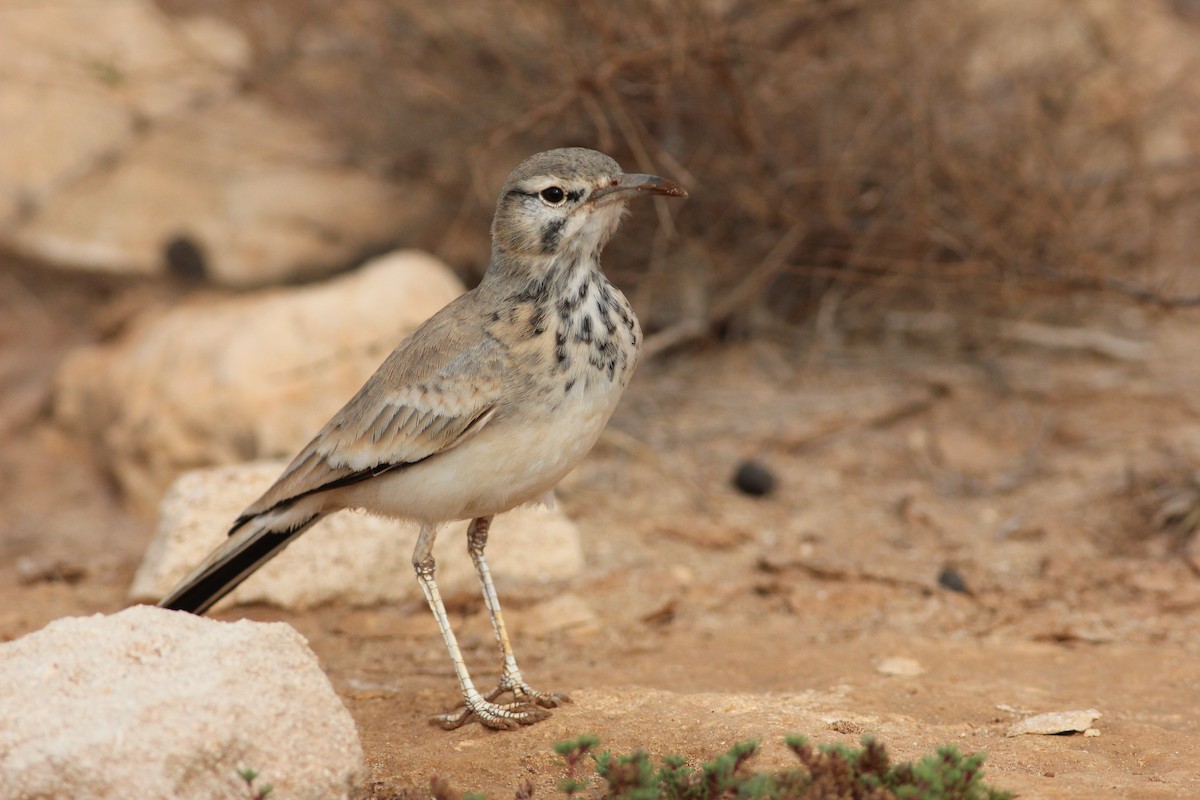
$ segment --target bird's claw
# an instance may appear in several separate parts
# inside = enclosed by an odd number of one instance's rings
[[[486,727],[501,730],[512,730],[524,725],[533,724],[550,717],[549,709],[571,702],[566,694],[540,692],[527,684],[519,672],[511,673],[505,672],[496,687],[483,696],[472,690],[464,700],[464,704],[453,712],[434,716],[432,721],[448,730],[457,728],[475,719]],[[503,695],[512,692],[513,702],[501,704],[494,702]]]
[[[511,678],[506,676],[501,678],[497,686],[483,697],[488,701],[493,701],[507,692],[511,692],[518,703],[532,704],[548,709],[572,702],[567,694],[541,692],[531,687],[520,678]]]
[[[488,728],[499,730],[513,730],[523,725],[530,725],[548,718],[551,714],[542,706],[520,700],[506,704],[496,704],[478,694],[467,700],[465,704],[453,712],[434,716],[431,720],[446,730],[453,730],[475,719]]]

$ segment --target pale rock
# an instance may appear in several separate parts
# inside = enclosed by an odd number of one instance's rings
[[[59,797],[121,800],[134,797],[182,800],[249,796],[238,771],[247,767],[261,772],[254,786],[274,785],[273,797],[319,800],[348,797],[361,773],[363,753],[352,718],[332,688],[302,636],[285,623],[222,622],[146,607],[135,607],[110,616],[59,619],[37,632],[0,646],[0,800]]]
[[[419,600],[423,597],[413,572],[412,555],[419,527],[354,511],[340,511],[320,521],[259,570],[222,602],[228,604],[263,602],[297,610],[332,601],[358,605]],[[286,464],[282,462],[261,462],[185,473],[178,480],[161,503],[158,528],[131,587],[130,598],[135,601],[158,601],[221,543],[233,519],[275,480]],[[487,558],[494,578],[501,590],[565,580],[579,575],[584,564],[577,526],[558,509],[525,507],[497,516],[490,531]],[[438,582],[443,594],[478,593],[478,582],[466,550],[465,521],[444,527],[435,546]],[[581,612],[572,608],[571,619],[579,622]]]
[[[1017,721],[1007,730],[1007,736],[1013,737],[1025,734],[1033,734],[1052,735],[1065,733],[1084,732],[1092,728],[1092,723],[1101,716],[1100,712],[1094,709],[1042,713]]]
[[[914,677],[922,674],[926,671],[919,661],[909,657],[895,656],[881,659],[875,665],[876,671],[883,675],[898,677]]]
[[[143,507],[153,508],[176,475],[186,468],[294,455],[357,390],[396,345],[418,325],[464,291],[458,279],[435,258],[415,251],[402,251],[379,258],[342,277],[304,288],[266,290],[219,301],[201,300],[138,319],[118,341],[80,349],[66,358],[56,377],[54,417],[66,429],[92,438],[125,492]]]
[[[164,271],[168,244],[183,237],[202,254],[202,271],[212,280],[231,285],[252,285],[338,268],[370,246],[394,239],[407,210],[422,204],[411,186],[402,199],[394,186],[349,166],[312,121],[286,114],[241,87],[251,60],[250,44],[237,28],[210,16],[171,17],[149,0],[126,0],[120,3],[28,4],[5,11],[0,40],[9,79],[0,95],[0,245],[62,266],[148,274]]]

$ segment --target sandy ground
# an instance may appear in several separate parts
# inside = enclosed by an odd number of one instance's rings
[[[986,753],[988,782],[1028,797],[1200,797],[1200,555],[1192,529],[1200,518],[1200,359],[1195,358],[1200,315],[1117,309],[1096,325],[1145,346],[1125,360],[1102,356],[1076,341],[1040,348],[1007,341],[968,356],[939,354],[928,342],[896,341],[815,351],[783,341],[708,347],[664,358],[642,369],[597,450],[562,484],[558,499],[583,529],[589,571],[579,580],[516,593],[500,588],[524,672],[536,687],[569,692],[574,700],[538,725],[507,734],[469,726],[449,733],[428,725],[427,716],[454,704],[456,689],[434,625],[424,607],[324,608],[303,615],[258,606],[222,615],[288,621],[306,635],[359,725],[368,761],[362,797],[384,798],[440,775],[458,788],[508,797],[527,779],[546,798],[563,774],[551,744],[584,733],[597,734],[608,749],[710,758],[743,738],[763,741],[762,767],[788,763],[782,736],[800,732],[819,742],[857,743],[863,735],[879,736],[897,758],[917,758],[943,742]],[[103,334],[130,310],[169,300],[169,289],[24,277],[6,279],[0,388],[0,639],[19,637],[60,616],[117,611],[154,522],[127,511],[106,477],[100,457],[54,430],[46,411],[54,365],[71,346]],[[468,661],[482,684],[497,667],[486,616],[477,597],[448,598]],[[1028,712],[1098,709],[1097,736],[1005,736],[1008,726]],[[778,488],[765,498],[747,497],[730,484],[738,462],[756,458],[776,476]],[[914,659],[919,675],[885,675],[885,658]],[[945,589],[947,569],[967,591]]]

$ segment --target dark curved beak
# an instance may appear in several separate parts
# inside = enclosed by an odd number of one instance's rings
[[[639,195],[648,194],[684,198],[689,195],[684,188],[673,182],[653,175],[627,173],[616,178],[610,185],[602,187],[592,192],[588,202],[603,204],[627,200]]]

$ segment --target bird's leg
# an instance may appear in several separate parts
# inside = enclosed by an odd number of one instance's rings
[[[538,706],[522,701],[501,705],[484,698],[476,689],[470,677],[453,632],[435,580],[435,562],[431,552],[436,533],[436,526],[422,525],[413,556],[413,562],[416,575],[440,630],[463,694],[465,706],[455,713],[435,716],[434,720],[447,729],[457,728],[474,716],[486,727],[501,729],[513,729],[523,724],[531,724],[547,717],[549,713]]]
[[[510,690],[517,701],[532,702],[545,708],[552,708],[570,700],[567,695],[546,693],[535,690],[526,683],[517,664],[507,632],[496,592],[484,553],[492,516],[473,519],[467,533],[468,549],[481,585],[483,597],[503,660],[503,669],[498,685],[484,697],[488,700],[493,700]]]

